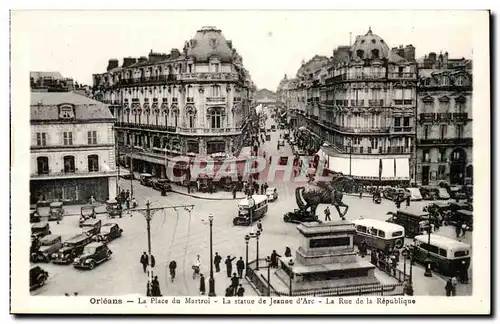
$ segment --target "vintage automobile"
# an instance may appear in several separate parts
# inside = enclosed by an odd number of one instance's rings
[[[464,191],[463,187],[459,186],[451,186],[450,188],[449,186],[448,192],[450,196],[451,199],[460,200],[467,199],[467,196],[465,192]]]
[[[287,212],[283,217],[283,221],[287,223],[290,223],[299,224],[303,222],[310,222],[317,221],[319,218],[315,215],[311,215],[311,213],[300,209],[294,209],[294,211],[292,212]]]
[[[50,202],[48,201],[38,201],[36,204],[36,212],[40,218],[45,220],[49,220],[50,216]]]
[[[206,174],[200,174],[197,178],[196,183],[198,192],[210,192],[211,187],[213,191],[214,188],[213,179],[211,176],[210,176]]]
[[[84,222],[81,226],[82,230],[83,233],[88,235],[91,236],[97,235],[100,231],[102,223],[100,219],[89,219]]]
[[[285,143],[283,139],[279,139],[277,144],[278,150],[280,147],[284,147],[285,145]]]
[[[435,188],[427,186],[423,186],[419,188],[422,196],[423,200],[435,200],[438,198],[438,194],[435,189]]]
[[[272,125],[271,126],[271,130],[272,132],[276,132],[276,125],[274,124]]]
[[[364,241],[367,245],[367,246],[373,249],[379,249],[388,252],[393,250],[402,248],[404,244],[405,232],[403,227],[399,225],[378,220],[370,219],[356,219],[352,221],[356,227],[356,233],[354,237],[354,244],[359,245]]]
[[[410,187],[411,188],[407,188],[406,191],[412,201],[421,201],[423,198],[421,194],[419,189],[418,188]]]
[[[393,223],[401,226],[404,228],[406,237],[412,238],[423,233],[424,230],[428,227],[429,223],[429,214],[421,213],[423,214],[416,214],[400,210],[396,213],[387,213],[392,216],[385,222]]]
[[[438,199],[445,200],[450,199],[450,196],[446,188],[443,188],[439,187],[438,189],[437,187]]]
[[[55,264],[61,264],[68,265],[78,256],[82,253],[84,247],[88,244],[92,242],[92,237],[84,233],[83,234],[79,234],[70,238],[63,243],[63,247],[58,251],[52,255],[52,262]]]
[[[265,138],[266,141],[271,141],[271,135],[269,134],[267,134]]]
[[[267,128],[266,131],[266,133],[268,133],[272,132],[271,128]]]
[[[268,209],[268,205],[267,196],[263,195],[253,195],[252,199],[246,198],[242,199],[239,203],[238,208],[238,212],[237,216],[233,218],[233,225],[245,225],[249,226],[255,221],[264,217],[267,213]]]
[[[278,162],[279,165],[287,165],[288,161],[288,156],[281,156]]]
[[[264,127],[260,127],[260,131],[261,133],[265,133],[265,131],[266,131]]]
[[[278,193],[276,188],[274,187],[270,187],[266,189],[266,194],[268,198],[268,201],[274,201],[278,199]]]
[[[94,242],[85,246],[80,256],[73,259],[73,266],[76,268],[92,270],[95,266],[100,264],[110,259],[112,254],[112,252],[107,245],[101,242]]]
[[[34,223],[42,221],[41,220],[41,219],[37,212],[36,213],[36,209],[30,209],[30,223]]]
[[[79,222],[80,228],[84,222],[89,219],[96,219],[96,215],[95,206],[91,205],[81,206],[81,216],[79,220]]]
[[[406,199],[407,196],[408,198],[409,193],[403,189],[401,188],[385,187],[382,193],[384,198],[385,198],[392,201],[396,201],[396,199]]]
[[[47,235],[49,235],[51,234],[50,227],[49,223],[45,221],[43,222],[33,223],[31,226],[31,235],[32,237],[41,238]]]
[[[63,217],[64,213],[63,202],[60,201],[50,202],[50,211],[49,220],[61,220]]]
[[[34,266],[30,268],[29,276],[30,284],[30,291],[32,291],[41,287],[44,285],[49,276],[48,272],[39,266]]]
[[[140,174],[140,181],[141,185],[148,186],[152,186],[152,175],[148,173],[144,173]]]
[[[46,235],[39,240],[39,246],[38,251],[31,253],[31,262],[50,262],[52,254],[60,250],[63,245],[62,240],[60,235]]]
[[[121,237],[122,233],[123,233],[123,229],[120,228],[118,224],[114,223],[105,223],[101,228],[99,234],[95,235],[94,239],[99,242],[109,242],[117,238]]]
[[[160,191],[164,190],[166,192],[170,192],[172,191],[172,187],[169,180],[167,179],[154,179],[152,183],[152,188],[156,190]]]
[[[109,218],[119,217],[120,219],[122,216],[122,207],[120,203],[113,199],[109,199],[111,200],[106,201],[106,209]]]

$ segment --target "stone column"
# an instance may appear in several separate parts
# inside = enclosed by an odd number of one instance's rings
[[[116,187],[116,177],[113,176],[108,178],[108,193],[109,199],[113,199],[117,196]]]

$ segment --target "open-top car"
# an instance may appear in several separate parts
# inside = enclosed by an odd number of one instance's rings
[[[123,233],[123,229],[120,228],[118,224],[114,223],[105,223],[101,228],[99,233],[95,236],[95,240],[101,242],[109,242],[117,238],[121,237],[122,233]]]
[[[29,276],[30,284],[30,291],[32,291],[41,287],[44,285],[49,276],[48,272],[39,266],[34,266],[30,268]]]
[[[33,237],[40,238],[44,236],[49,235],[51,234],[50,227],[49,223],[45,221],[46,222],[42,222],[34,223],[31,225],[31,236]]]
[[[49,220],[61,220],[63,217],[64,213],[63,202],[59,201],[55,201],[50,203],[50,213]]]
[[[39,244],[38,251],[33,251],[31,254],[31,262],[50,262],[52,254],[60,250],[63,245],[62,240],[60,235],[46,235],[39,240]]]
[[[63,247],[57,252],[52,255],[52,262],[56,264],[63,264],[67,265],[71,263],[74,259],[82,253],[84,246],[92,242],[92,237],[84,233],[72,237],[67,240],[63,243]]]
[[[106,209],[109,218],[119,217],[120,219],[122,216],[122,207],[120,203],[114,199],[111,199],[106,201]]]
[[[101,242],[96,242],[86,245],[83,249],[81,255],[73,260],[73,265],[75,268],[79,268],[92,270],[95,266],[104,262],[111,258],[112,252],[107,245]]]

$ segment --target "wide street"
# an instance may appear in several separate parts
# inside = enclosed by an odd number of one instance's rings
[[[215,193],[213,197],[222,197],[226,200],[206,200],[175,193],[162,197],[159,191],[140,185],[138,181],[134,181],[134,194],[139,204],[139,208],[144,208],[148,199],[153,207],[191,204],[195,205],[191,212],[181,209],[175,210],[169,209],[156,212],[151,223],[152,252],[156,260],[154,274],[159,277],[162,295],[199,295],[198,288],[199,280],[193,280],[191,267],[199,254],[202,264],[201,271],[206,277],[207,292],[210,264],[208,215],[213,214],[213,247],[224,259],[228,256],[245,258],[245,242],[244,237],[252,228],[241,226],[233,226],[232,221],[237,212],[238,199],[231,201],[229,193]],[[139,259],[143,251],[147,251],[146,223],[142,214],[134,212],[120,219],[108,220],[118,223],[124,231],[123,236],[108,245],[113,252],[112,259],[98,266],[93,271],[77,270],[72,267],[52,264],[40,264],[51,274],[46,285],[32,294],[37,295],[62,295],[66,293],[84,295],[108,295],[145,294],[147,277],[143,271]],[[267,184],[278,188],[279,198],[276,202],[269,203],[269,212],[263,219],[263,232],[260,238],[259,254],[261,258],[270,255],[274,249],[282,255],[287,244],[294,251],[299,245],[299,234],[296,229],[296,225],[283,222],[283,214],[296,208],[295,195],[295,187],[300,184],[283,180],[278,174],[274,181]],[[361,217],[383,220],[388,219],[387,212],[395,210],[394,203],[384,199],[380,205],[373,204],[370,197],[362,198],[345,195],[344,202],[350,207],[347,216],[347,220]],[[432,278],[423,277],[423,269],[416,264],[414,275],[415,292],[432,295],[444,295],[444,282],[437,274]],[[61,235],[65,239],[80,232],[77,215],[65,217],[59,225],[51,221],[51,233]],[[280,131],[272,133],[272,140],[263,145],[268,154],[293,156],[288,144],[277,153],[276,146]],[[229,283],[223,263],[220,272],[215,274],[216,294],[221,297]],[[167,266],[172,259],[178,263],[177,276],[174,282],[170,282]],[[254,259],[256,255],[256,240],[251,240],[249,258]],[[442,228],[439,234],[454,237],[453,228]],[[244,279],[245,295],[256,295]],[[427,202],[415,202],[409,209],[421,209]],[[460,294],[470,294],[471,284],[459,290]],[[130,185],[130,181],[121,180],[120,187],[126,190]],[[79,206],[70,207],[70,214],[79,214]],[[108,222],[106,213],[98,216],[104,223]],[[321,218],[325,206],[320,205],[317,210]],[[470,243],[472,233],[468,233],[463,240]],[[331,219],[335,219],[339,216],[334,212]],[[233,272],[235,272],[236,259],[233,263]],[[186,188],[173,188],[184,192]]]

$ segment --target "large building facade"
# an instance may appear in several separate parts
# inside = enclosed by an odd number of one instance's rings
[[[304,62],[298,71],[296,78],[283,80],[277,94],[282,102],[286,102],[291,126],[305,132],[306,147],[311,151],[317,151],[327,162],[329,170],[349,174],[361,180],[374,181],[408,181],[414,178],[414,166],[411,158],[415,151],[415,127],[417,91],[417,65],[415,59],[415,48],[411,45],[391,49],[385,41],[370,30],[364,35],[358,36],[352,46],[341,46],[335,50],[331,58],[316,56],[309,62]]]
[[[416,158],[417,170],[417,182],[426,185],[436,185],[443,181],[452,184],[471,184],[473,180],[472,151],[472,62],[464,59],[448,59],[448,53],[438,55],[430,52],[419,64],[418,109],[417,138],[417,154]]]
[[[105,201],[110,197],[114,198],[116,194],[116,170],[113,127],[115,120],[105,104],[71,92],[32,92],[30,114],[31,141],[30,200],[32,204],[40,200],[61,200],[67,203],[87,203],[92,195],[99,201]]]
[[[242,59],[230,41],[226,40],[220,31],[214,27],[204,27],[197,31],[193,39],[186,42],[182,52],[173,48],[169,54],[160,54],[151,52],[148,57],[132,58],[124,58],[123,63],[120,67],[117,60],[110,60],[106,73],[94,74],[94,96],[99,100],[110,103],[117,119],[116,128],[117,139],[121,154],[125,156],[124,160],[137,172],[148,172],[158,177],[165,177],[169,159],[175,156],[193,157],[199,155],[218,157],[229,157],[238,155],[244,141],[244,131],[248,117],[251,113],[251,105],[255,88],[248,72],[243,66]]]

